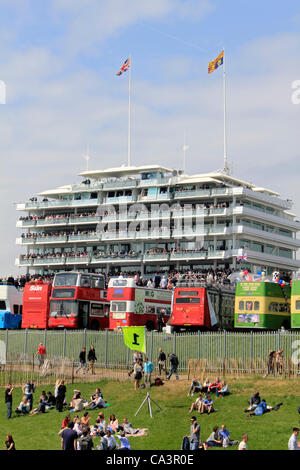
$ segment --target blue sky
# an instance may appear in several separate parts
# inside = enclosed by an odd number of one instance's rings
[[[130,52],[133,58],[132,76],[132,161],[134,165],[156,163],[177,167],[181,166],[183,138],[185,130],[189,147],[187,154],[187,173],[209,172],[222,167],[223,144],[222,97],[222,70],[207,75],[207,64],[226,47],[228,130],[228,156],[234,175],[275,190],[296,202],[293,210],[300,218],[300,197],[298,189],[300,107],[291,103],[291,85],[294,80],[300,79],[299,53],[300,49],[300,4],[295,0],[280,1],[212,0],[153,0],[149,2],[138,0],[47,0],[1,0],[0,5],[0,77],[7,85],[7,104],[0,106],[0,210],[5,223],[2,228],[0,250],[1,264],[0,275],[16,271],[14,260],[18,253],[14,240],[19,233],[15,226],[18,215],[12,203],[24,200],[45,189],[79,181],[77,174],[85,168],[84,153],[89,142],[91,155],[90,168],[102,168],[127,163],[127,75],[116,77],[116,73]]]

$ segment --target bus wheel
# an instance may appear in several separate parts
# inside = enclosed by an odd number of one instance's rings
[[[154,330],[155,329],[155,325],[153,321],[152,320],[148,320],[146,323],[146,325],[145,325],[147,330],[150,331]]]
[[[94,330],[99,330],[99,324],[97,320],[93,320],[91,323],[91,329]]]

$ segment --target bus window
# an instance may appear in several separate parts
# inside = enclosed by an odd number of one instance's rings
[[[91,280],[91,287],[95,288],[99,288],[104,289],[105,285],[104,278],[103,276],[93,276]]]
[[[253,302],[249,301],[247,302],[246,303],[246,310],[248,311],[252,311],[253,307]]]
[[[18,314],[19,312],[19,306],[14,304],[13,307],[13,312],[14,314]]]
[[[198,296],[199,294],[199,292],[197,291],[178,291],[177,294],[179,296],[183,296],[187,297],[194,296]]]
[[[78,274],[62,273],[60,273],[55,275],[54,286],[59,287],[67,287],[71,286],[73,287],[77,285],[77,282]]]
[[[278,312],[278,303],[273,302],[269,304],[269,311],[274,312]]]
[[[254,310],[258,311],[259,309],[259,301],[254,301]]]
[[[112,302],[111,305],[111,311],[114,312],[126,312],[126,302]]]
[[[147,306],[145,312],[147,314],[155,314],[155,307]]]
[[[109,304],[107,305],[108,304],[104,304],[104,316],[107,317],[108,317],[110,312],[110,308]]]
[[[117,286],[124,287],[127,285],[127,280],[125,279],[117,279],[113,281],[113,287],[119,287]]]
[[[200,303],[200,299],[199,297],[197,298],[187,297],[189,298],[176,298],[176,301],[174,301],[178,304],[195,303]]]
[[[239,304],[239,310],[243,311],[244,309],[244,301],[240,301]]]
[[[103,304],[98,304],[92,303],[91,306],[91,315],[95,315],[103,317],[104,315],[104,308]]]
[[[6,310],[6,302],[4,300],[0,300],[0,310]]]
[[[82,287],[91,287],[91,280],[89,276],[83,275],[81,276],[80,285]]]
[[[300,310],[300,300],[296,300],[295,307],[296,310]]]
[[[280,303],[279,306],[279,312],[288,312],[289,310],[289,304],[284,303]]]

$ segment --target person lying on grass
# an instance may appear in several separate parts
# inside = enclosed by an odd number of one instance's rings
[[[206,411],[208,415],[209,414],[214,411],[213,402],[213,401],[208,393],[206,400],[202,401],[201,408],[201,414],[205,413]]]
[[[147,435],[146,430],[147,432],[148,428],[135,429],[131,423],[129,423],[127,418],[125,417],[121,426],[119,426],[119,428],[120,430],[125,432],[126,435],[138,435],[140,436]]]
[[[195,402],[192,403],[190,408],[189,413],[192,413],[193,411],[194,410],[198,410],[196,411],[201,412],[202,404],[205,399],[206,398],[202,398],[202,394],[200,392],[199,395],[195,401]]]
[[[255,415],[256,416],[260,416],[264,414],[273,410],[274,410],[278,411],[280,407],[283,403],[280,403],[274,407],[267,405],[265,399],[262,399],[261,403],[256,407],[254,411],[250,412],[248,416],[250,417]]]

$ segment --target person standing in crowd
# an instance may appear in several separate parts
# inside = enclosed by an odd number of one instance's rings
[[[7,409],[7,419],[10,419],[12,414],[12,395],[13,389],[12,384],[8,384],[8,385],[5,391],[5,401]]]
[[[66,392],[66,387],[64,384],[64,380],[61,380],[58,386],[57,390],[56,405],[56,409],[60,412],[62,412],[65,398]]]
[[[68,427],[59,431],[58,435],[60,435],[61,439],[61,449],[64,450],[72,451],[77,450],[77,441],[78,437],[77,432],[73,430],[74,425],[73,421],[68,422]]]
[[[161,377],[161,372],[164,371],[167,379],[167,375],[166,360],[166,356],[161,347],[159,349],[158,366],[159,370],[159,374]]]
[[[152,362],[146,357],[145,356],[145,361],[143,371],[144,369],[144,377],[146,388],[150,388],[151,386],[151,373],[153,372],[154,368],[154,366]]]
[[[77,374],[82,367],[83,370],[83,375],[85,375],[86,365],[87,367],[86,360],[86,348],[84,347],[82,347],[82,349],[79,355],[79,365],[75,372]]]
[[[168,357],[170,362],[170,370],[167,380],[170,380],[171,377],[173,373],[174,373],[177,380],[179,379],[178,373],[177,369],[178,370],[179,361],[176,355],[177,354],[171,353],[167,355],[169,356]]]
[[[163,309],[159,309],[159,311],[157,315],[157,330],[158,332],[162,332],[163,326],[164,328],[164,323],[163,319],[164,315]]]
[[[273,373],[275,378],[275,355],[276,351],[275,350],[271,350],[268,355],[267,362],[267,372],[265,376],[263,377],[265,378],[271,373]]]
[[[26,383],[22,388],[23,393],[30,404],[30,411],[32,410],[33,406],[33,394],[35,391],[35,385],[32,379]]]
[[[97,360],[95,349],[93,345],[91,345],[88,354],[88,359],[89,363],[88,370],[91,369],[92,373],[92,375],[95,375],[94,366],[95,361]]]
[[[37,350],[36,355],[38,356],[39,364],[39,368],[43,365],[46,357],[46,350],[45,346],[41,343],[40,343]]]
[[[190,420],[191,421],[190,440],[190,450],[198,450],[200,441],[200,425],[198,424],[195,416],[192,416]]]
[[[139,386],[139,383],[142,378],[142,370],[143,370],[140,359],[138,358],[134,366],[134,381],[135,379],[134,388],[136,390],[138,390]]]
[[[293,432],[288,442],[288,450],[300,450],[300,442],[297,438],[299,433],[299,428],[295,427],[293,428]]]

